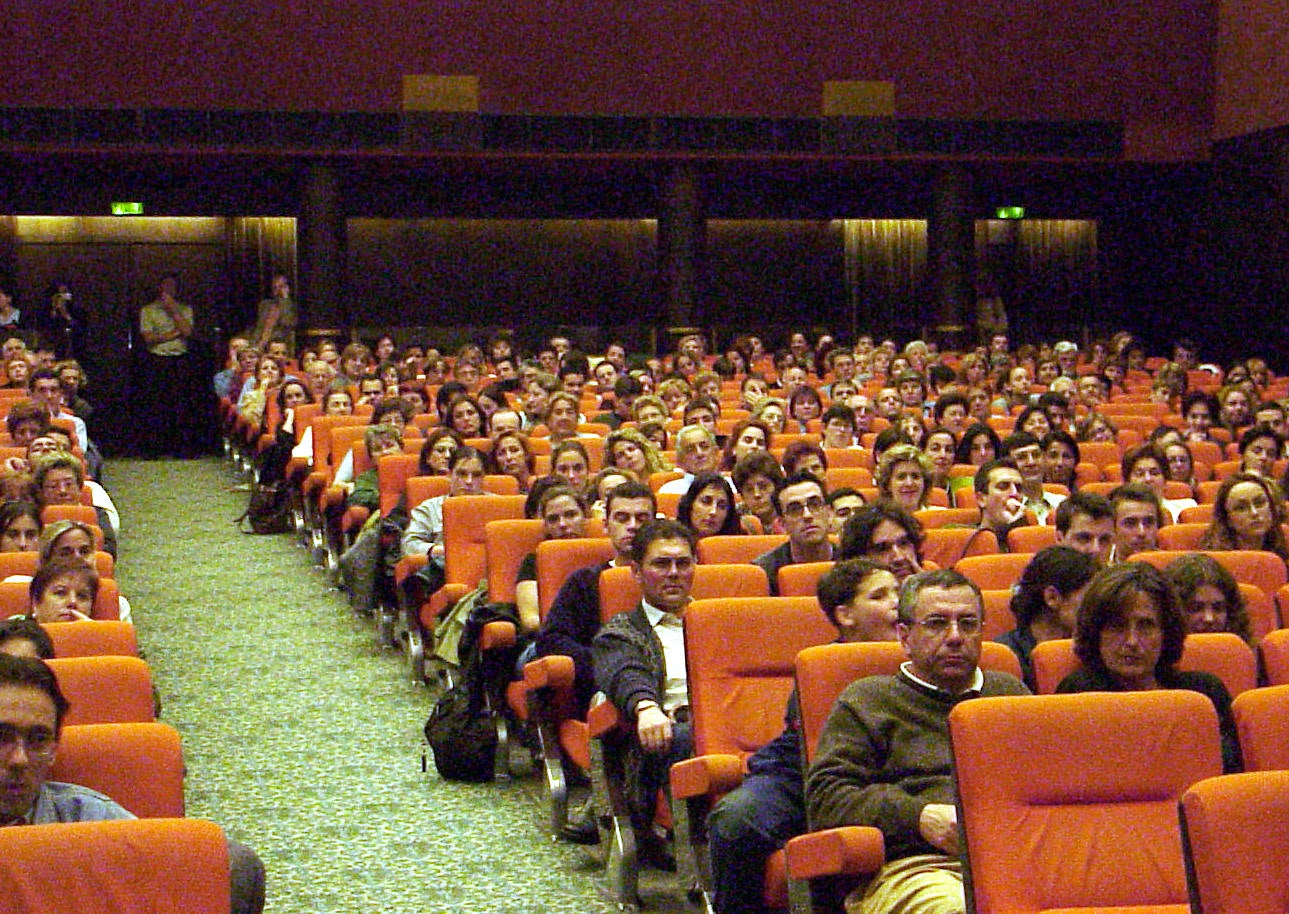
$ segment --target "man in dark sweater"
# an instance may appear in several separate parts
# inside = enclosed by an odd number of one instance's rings
[[[644,863],[665,859],[651,827],[658,792],[664,784],[672,763],[692,756],[693,744],[690,726],[683,624],[683,615],[691,597],[696,559],[696,535],[688,528],[672,520],[657,520],[644,525],[636,534],[632,547],[632,571],[643,597],[636,609],[611,618],[594,638],[592,649],[596,683],[632,727],[632,737],[623,742],[626,788],[633,826]]]
[[[896,675],[868,677],[851,684],[840,696],[826,723],[807,780],[806,795],[809,824],[813,829],[850,825],[876,826],[884,833],[887,863],[870,882],[847,897],[849,914],[875,914],[898,910],[915,910],[943,914],[959,914],[965,910],[947,715],[958,702],[981,696],[1028,694],[1024,684],[1010,675],[979,670],[984,609],[980,591],[958,571],[944,570],[913,575],[902,586],[898,609],[897,634],[909,658]]]
[[[564,655],[574,658],[575,686],[580,716],[584,717],[596,687],[591,661],[591,641],[600,628],[598,583],[600,573],[608,567],[629,564],[633,541],[640,527],[655,517],[656,501],[651,489],[640,483],[625,483],[613,489],[606,498],[605,527],[615,552],[613,560],[573,571],[563,583],[536,637],[535,656]]]
[[[795,689],[785,712],[785,730],[748,759],[748,773],[740,787],[721,798],[707,818],[715,907],[718,914],[760,914],[763,910],[764,867],[771,854],[806,828],[800,716]],[[819,605],[839,631],[839,642],[895,641],[899,583],[889,569],[862,558],[839,562],[820,579],[817,590]]]
[[[831,507],[826,500],[824,487],[815,476],[805,473],[793,473],[772,496],[775,508],[781,517],[788,536],[788,541],[753,560],[768,576],[770,595],[778,596],[778,570],[787,565],[799,563],[830,561],[834,556],[829,534],[831,527]]]

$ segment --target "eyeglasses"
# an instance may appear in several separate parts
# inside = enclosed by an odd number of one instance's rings
[[[802,517],[808,509],[812,515],[817,515],[825,508],[827,504],[824,498],[819,496],[815,496],[804,500],[787,503],[782,506],[783,513],[786,517],[795,518]]]
[[[975,616],[965,616],[954,619],[940,616],[932,616],[924,619],[917,620],[914,624],[922,628],[930,635],[934,637],[943,637],[947,635],[951,627],[955,626],[960,634],[968,636],[979,633],[982,628],[982,619]]]
[[[38,761],[47,761],[53,757],[57,743],[56,735],[43,727],[34,727],[26,730],[9,725],[0,725],[0,757],[7,758],[22,744],[28,757]]]

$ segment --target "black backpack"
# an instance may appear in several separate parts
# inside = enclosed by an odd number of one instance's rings
[[[457,682],[439,698],[425,725],[425,735],[433,754],[436,769],[444,779],[472,782],[487,782],[495,777],[494,761],[498,743],[497,732],[490,707],[504,708],[504,682],[499,689],[485,669],[481,653],[477,648],[478,636],[486,622],[504,620],[519,622],[514,607],[503,604],[480,604],[469,617],[459,645],[460,663]]]
[[[257,534],[272,534],[285,533],[291,529],[292,523],[289,494],[285,481],[269,485],[253,484],[246,511],[234,521],[242,531]],[[243,522],[249,523],[250,531],[245,530]]]

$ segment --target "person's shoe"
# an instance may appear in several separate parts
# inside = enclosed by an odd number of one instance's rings
[[[560,829],[559,836],[562,840],[579,845],[597,845],[600,841],[599,833],[594,812],[588,805],[576,819],[571,819]]]
[[[666,841],[654,835],[650,835],[638,842],[637,857],[640,866],[647,867],[660,871],[672,873],[676,872],[677,867],[675,859]]]

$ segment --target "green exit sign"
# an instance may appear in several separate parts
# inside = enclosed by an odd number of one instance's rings
[[[1025,208],[1020,206],[1005,206],[996,208],[996,218],[1002,220],[1019,220],[1025,218]]]
[[[144,203],[135,201],[114,201],[111,205],[111,213],[115,216],[139,216],[143,215],[144,209]]]

